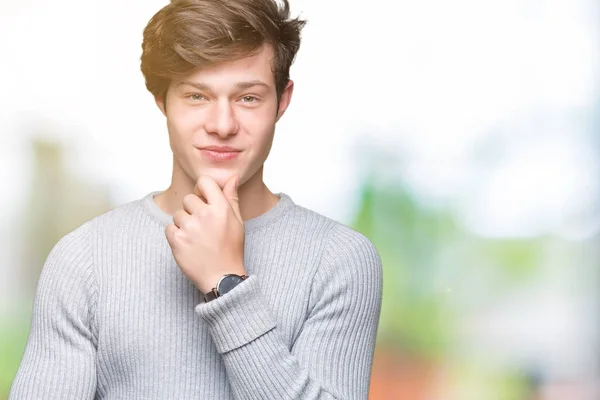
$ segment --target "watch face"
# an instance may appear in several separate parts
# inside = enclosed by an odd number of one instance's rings
[[[236,286],[244,280],[240,277],[236,275],[228,275],[230,276],[225,276],[220,282],[219,286],[218,287],[219,296],[223,295],[227,293],[233,289]]]

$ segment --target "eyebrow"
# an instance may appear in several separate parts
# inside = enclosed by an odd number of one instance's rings
[[[235,84],[235,87],[242,90],[248,89],[255,86],[261,86],[269,88],[269,85],[262,81],[258,80],[253,80],[251,81],[239,82]],[[184,85],[189,85],[201,90],[211,91],[210,86],[206,84],[198,82],[194,82],[182,81],[177,84],[178,87]]]

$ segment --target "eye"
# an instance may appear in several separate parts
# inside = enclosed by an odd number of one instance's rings
[[[198,101],[204,99],[204,96],[203,96],[199,94],[192,94],[185,96],[185,97],[195,101]]]
[[[247,103],[254,103],[258,102],[258,99],[256,97],[252,96],[245,96],[243,97],[242,98],[242,102]]]

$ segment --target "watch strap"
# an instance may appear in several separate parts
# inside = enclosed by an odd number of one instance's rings
[[[212,289],[208,293],[204,294],[204,302],[207,303],[217,298],[218,296],[218,292],[216,288],[216,287]]]

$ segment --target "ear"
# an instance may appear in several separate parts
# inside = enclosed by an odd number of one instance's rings
[[[164,116],[166,117],[166,105],[165,101],[166,99],[166,95],[162,96],[158,95],[159,96],[155,96],[155,101],[158,107],[161,111]]]
[[[291,101],[294,86],[294,82],[292,80],[288,80],[288,82],[281,96],[277,115],[276,122],[282,117],[289,105]]]

